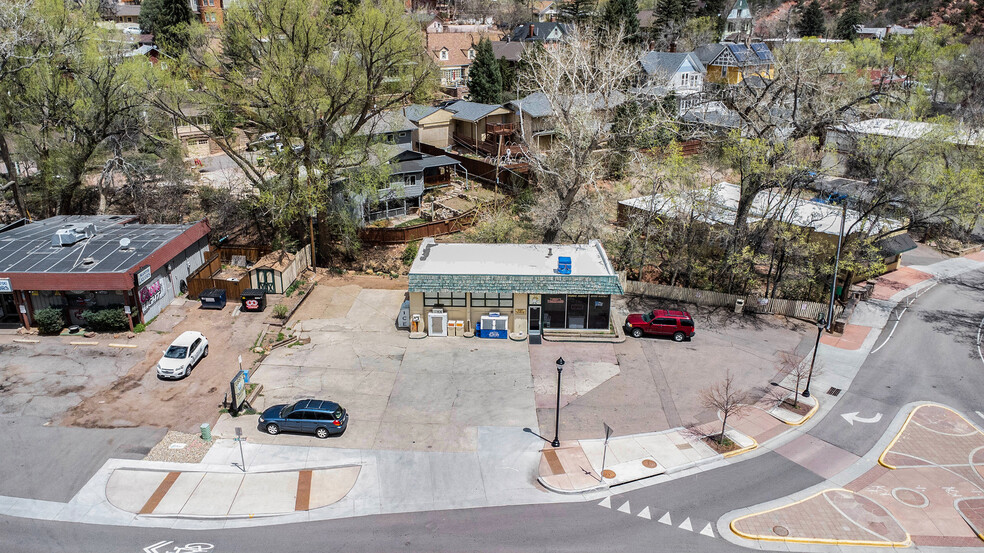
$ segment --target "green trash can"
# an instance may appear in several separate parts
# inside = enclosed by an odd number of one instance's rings
[[[211,441],[212,438],[210,426],[208,423],[202,423],[200,426],[201,432],[201,436],[204,441]]]

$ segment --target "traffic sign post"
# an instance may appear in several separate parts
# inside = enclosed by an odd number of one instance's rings
[[[242,436],[242,427],[235,427],[236,438],[233,439],[238,442],[240,450],[241,456],[241,463],[240,467],[245,474],[246,470],[244,456],[243,447],[242,443],[248,438]]]
[[[603,423],[605,432],[605,438],[603,450],[603,457],[602,468],[600,478],[602,483],[604,480],[605,476],[604,476],[606,460],[608,442],[610,437],[614,432],[612,428],[606,423]]]

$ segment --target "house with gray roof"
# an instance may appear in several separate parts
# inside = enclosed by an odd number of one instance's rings
[[[466,148],[483,154],[499,156],[504,155],[509,139],[516,130],[512,111],[500,105],[494,105],[465,101],[457,101],[447,105],[443,109],[451,114],[450,126],[452,142],[455,147]]]
[[[644,88],[649,86],[648,91],[659,98],[671,93],[676,94],[679,114],[699,103],[699,93],[703,91],[706,69],[698,57],[692,52],[663,52],[651,51],[645,53],[640,59],[640,86]]]
[[[552,138],[556,131],[553,119],[553,110],[547,96],[540,91],[519,99],[508,102],[506,106],[513,111],[519,127],[517,131],[525,143],[543,149],[549,148]]]
[[[764,43],[758,42],[747,45],[726,42],[698,46],[694,53],[704,66],[707,72],[706,80],[711,82],[732,85],[740,83],[748,76],[756,75],[764,79],[773,79],[774,59],[771,49]]]
[[[533,22],[520,25],[514,28],[510,37],[510,41],[517,42],[541,42],[548,43],[561,41],[570,31],[570,27],[566,23],[552,22]]]
[[[377,190],[372,194],[359,195],[355,200],[355,204],[361,207],[361,218],[364,223],[381,219],[407,215],[420,207],[421,198],[427,189],[447,184],[460,165],[459,161],[443,155],[435,156],[415,151],[405,144],[384,144],[376,147],[372,153],[370,164],[385,166],[389,179],[389,185]]]

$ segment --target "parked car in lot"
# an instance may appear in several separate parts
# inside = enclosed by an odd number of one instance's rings
[[[303,399],[291,405],[275,405],[265,410],[259,418],[259,428],[272,435],[276,435],[283,431],[315,434],[318,438],[326,438],[330,435],[340,435],[345,431],[349,417],[345,409],[336,403],[331,401],[314,399]]]
[[[640,338],[645,334],[671,336],[678,343],[695,335],[695,326],[691,315],[685,311],[656,309],[648,313],[628,315],[625,324],[625,332],[636,338]]]
[[[188,376],[201,359],[208,355],[208,341],[202,333],[194,331],[186,331],[173,341],[171,345],[163,352],[163,356],[157,364],[156,369],[158,377],[174,379]]]

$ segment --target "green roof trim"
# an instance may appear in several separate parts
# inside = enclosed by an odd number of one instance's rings
[[[416,274],[410,273],[409,278],[408,291],[413,292],[460,292],[505,293],[562,294],[607,294],[620,295],[624,293],[618,276],[588,276],[566,275],[545,276],[495,275],[454,275]]]

